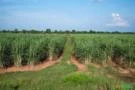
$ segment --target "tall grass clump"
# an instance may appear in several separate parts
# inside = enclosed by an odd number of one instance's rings
[[[55,41],[54,45],[55,43],[54,47],[53,56],[56,57],[60,57],[62,54],[63,53],[66,41],[66,39],[61,37],[57,37],[56,39],[58,40],[55,40]]]
[[[2,40],[0,46],[1,44],[1,53],[0,57],[1,61],[1,66],[5,67],[9,67],[13,65],[14,65],[13,57],[12,52],[12,41],[15,39],[11,37],[12,38],[7,37],[7,39],[4,39]]]
[[[0,40],[0,65],[1,67],[5,67],[14,66],[12,65],[18,66],[30,64],[34,64],[42,62],[51,56],[52,57],[59,57],[62,53],[64,48],[65,42],[66,40],[64,36],[57,36],[57,37],[52,35],[36,34],[15,34],[7,33],[5,34],[1,33]]]
[[[117,63],[118,64],[125,64],[125,63],[130,66],[135,66],[135,36],[133,35],[117,35],[113,34],[107,35],[99,34],[95,35],[91,34],[92,35],[82,35],[74,36],[75,40],[74,41],[75,45],[74,48],[74,52],[76,57],[83,62],[83,61],[87,60],[89,61],[103,63],[110,59]]]

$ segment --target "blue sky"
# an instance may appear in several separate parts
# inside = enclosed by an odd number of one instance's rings
[[[92,29],[102,31],[117,31],[115,30],[122,31],[134,31],[135,33],[135,4],[135,0],[0,0],[0,29],[12,29],[16,28],[21,29],[37,29],[42,30],[48,28],[56,29],[61,30],[70,30],[74,29],[81,30],[88,30]]]

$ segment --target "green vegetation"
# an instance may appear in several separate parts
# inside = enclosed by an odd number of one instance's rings
[[[85,90],[118,90],[116,89],[121,90],[125,89],[124,90],[131,88],[129,89],[133,88],[132,85],[122,82],[118,80],[110,79],[106,77],[101,76],[99,77],[98,77],[91,75],[86,74],[88,73],[76,72],[77,73],[72,73],[68,75],[63,79],[64,83],[68,85],[68,86],[75,87],[79,87],[76,89],[78,90],[78,89],[81,90],[81,89],[79,89],[80,84],[81,86],[80,88],[82,88],[84,90],[84,87],[83,86],[85,86]]]
[[[74,39],[75,43],[74,52],[76,57],[83,62],[86,60],[88,60],[92,62],[96,62],[101,63],[106,62],[106,61],[111,59],[112,60],[119,64],[123,63],[123,62],[129,65],[130,66],[135,67],[135,36],[133,35],[122,35],[114,34],[116,35],[109,34],[111,35],[105,34],[92,34],[88,35],[78,35],[74,36],[75,40]]]
[[[127,65],[132,66],[134,66],[135,54],[135,35],[121,34],[69,34],[62,34],[64,35],[58,34],[22,34],[0,33],[0,66],[3,67],[8,67],[13,65],[20,66],[20,65],[35,64],[42,62],[48,58],[53,57],[53,58],[57,58],[61,56],[62,53],[62,56],[61,63],[55,64],[57,65],[52,66],[40,71],[32,72],[20,72],[0,74],[0,90],[134,90],[135,88],[135,82],[128,82],[114,75],[114,73],[118,73],[112,69],[112,68],[108,66],[99,68],[95,67],[88,63],[86,66],[88,70],[83,72],[79,72],[76,70],[78,70],[76,66],[71,63],[67,63],[71,61],[71,55],[75,55],[80,61],[84,62],[87,60],[92,62],[105,63],[107,60],[112,59],[118,62],[119,63],[122,59]]]
[[[63,58],[62,62],[65,63],[65,62],[68,63],[65,61],[69,61],[71,58],[73,49],[73,45],[72,41],[73,43],[72,38],[70,35],[68,38],[67,36],[67,41],[65,45],[65,50],[64,51]]]
[[[62,78],[64,78],[64,76],[70,73],[75,72],[75,70],[76,70],[74,65],[62,64],[58,64],[56,65],[41,71],[35,72],[23,72],[9,73],[1,75],[0,76],[0,90],[66,90],[66,88],[63,84]]]
[[[70,64],[64,64],[60,63],[62,64],[58,64],[44,70],[36,72],[23,72],[9,73],[1,75],[0,76],[0,89],[3,90],[134,90],[133,87],[133,85],[131,84],[126,83],[119,80],[108,78],[104,76],[94,76],[94,75],[82,72],[74,72],[76,71],[76,67],[74,65]]]
[[[59,57],[62,53],[65,45],[66,39],[65,37],[61,35],[62,36],[50,35],[52,36],[40,34],[0,34],[0,63],[0,67],[7,67],[15,65],[18,66],[22,65],[33,64],[41,62],[45,60],[50,57]]]

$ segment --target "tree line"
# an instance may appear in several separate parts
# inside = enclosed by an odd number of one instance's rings
[[[9,30],[3,29],[5,30],[0,30],[0,33],[63,33],[61,34],[66,33],[66,34],[70,33],[68,34],[72,33],[75,34],[73,33],[78,34],[82,34],[80,33],[85,34],[90,34],[88,33],[94,34],[98,33],[105,34],[135,34],[135,32],[126,32],[114,31],[110,32],[112,31],[108,32],[110,31],[103,31],[89,30],[83,30],[81,31],[73,29],[74,30],[53,30],[49,28],[45,29],[47,30],[37,30],[33,29],[29,30],[25,29],[19,30],[20,29]]]

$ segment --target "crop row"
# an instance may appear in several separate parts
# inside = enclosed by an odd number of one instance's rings
[[[62,54],[65,44],[66,40],[67,39],[63,36],[50,35],[36,34],[1,34],[0,37],[0,67],[5,67],[14,66],[12,65],[18,66],[30,64],[34,64],[42,62],[50,57],[57,58]]]
[[[120,64],[125,64],[125,63],[131,66],[135,66],[135,36],[133,35],[79,35],[74,37],[74,44],[75,42],[74,49],[74,53],[77,58],[81,61],[83,62],[86,61],[102,63],[109,61],[107,60],[112,60],[117,63]]]

